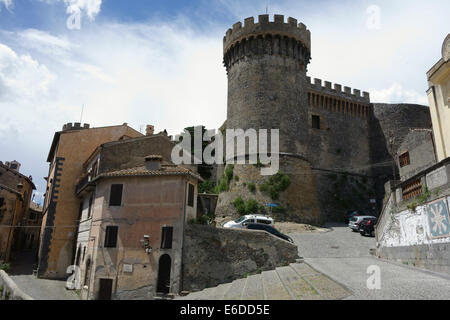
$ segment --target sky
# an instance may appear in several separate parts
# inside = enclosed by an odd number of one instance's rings
[[[426,72],[440,59],[442,43],[450,29],[450,0],[415,1],[405,0],[340,1],[320,0],[313,1],[293,0],[270,1],[202,0],[0,0],[0,109],[2,117],[0,124],[0,161],[17,160],[22,163],[21,173],[32,176],[37,188],[35,200],[41,203],[48,171],[47,157],[55,131],[60,131],[64,123],[81,121],[94,127],[127,123],[138,131],[145,130],[145,124],[154,124],[157,132],[166,129],[171,136],[180,133],[184,127],[201,124],[211,129],[218,129],[226,119],[227,91],[227,78],[222,62],[222,40],[226,30],[236,22],[248,17],[266,13],[292,16],[305,24],[312,33],[312,59],[308,69],[309,76],[370,92],[372,102],[427,104],[427,89]]]

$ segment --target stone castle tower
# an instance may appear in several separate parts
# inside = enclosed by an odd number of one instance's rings
[[[402,104],[395,105],[371,103],[369,93],[319,79],[312,79],[307,76],[307,67],[311,58],[311,34],[305,25],[290,17],[285,21],[284,15],[274,15],[274,21],[269,21],[269,15],[259,15],[257,24],[253,16],[237,23],[227,31],[223,41],[224,64],[228,75],[228,99],[226,129],[280,129],[280,172],[289,176],[292,185],[275,200],[258,188],[268,181],[253,165],[235,165],[233,174],[239,178],[230,182],[229,190],[220,194],[216,215],[228,215],[236,211],[232,203],[238,197],[242,197],[244,201],[252,199],[261,204],[276,203],[285,208],[285,212],[273,215],[275,219],[301,222],[342,221],[343,213],[349,210],[361,209],[375,216],[383,204],[384,183],[392,178],[393,146],[388,145],[393,135],[397,144],[404,140],[410,128],[430,128],[429,108],[425,106]],[[247,184],[256,184],[256,191],[249,191]],[[216,177],[220,177],[222,168],[218,168]]]
[[[260,15],[256,24],[253,17],[245,19],[243,27],[241,22],[234,24],[233,29],[228,30],[224,39],[224,63],[228,76],[228,96],[227,129],[280,129],[280,152],[294,153],[304,155],[306,151],[306,144],[308,132],[307,124],[307,83],[306,70],[311,54],[311,46],[310,33],[304,24],[298,24],[297,19],[289,18],[286,24],[282,15],[275,15],[273,23],[269,21],[269,15]]]

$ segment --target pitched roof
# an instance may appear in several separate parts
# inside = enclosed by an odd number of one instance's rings
[[[187,175],[201,181],[203,180],[201,176],[186,168],[180,166],[174,165],[162,165],[160,170],[149,170],[144,166],[137,167],[108,172],[100,174],[96,179],[103,177],[112,177],[135,176],[160,176]]]

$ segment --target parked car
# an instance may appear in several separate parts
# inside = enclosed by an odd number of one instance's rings
[[[250,223],[247,225],[247,229],[252,230],[260,230],[265,231],[272,234],[276,236],[292,243],[294,243],[293,239],[290,237],[284,234],[283,234],[273,227],[268,225],[252,223]]]
[[[236,228],[245,229],[249,223],[262,224],[262,225],[273,226],[274,224],[274,220],[273,218],[261,215],[245,215],[234,221],[229,221],[223,224],[224,229],[225,228]]]
[[[376,217],[372,216],[355,216],[351,218],[348,226],[349,226],[350,229],[355,232],[359,231],[359,225],[363,220],[365,218],[375,218],[376,220]]]
[[[359,227],[359,231],[362,236],[369,235],[372,237],[376,236],[375,235],[375,226],[377,222],[377,218],[365,218],[360,222]]]
[[[344,220],[347,225],[349,223],[351,218],[355,216],[361,216],[365,214],[362,211],[358,210],[348,210],[344,215]]]

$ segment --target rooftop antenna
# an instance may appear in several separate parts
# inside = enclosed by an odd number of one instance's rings
[[[268,5],[266,5],[266,14],[268,14]]]

